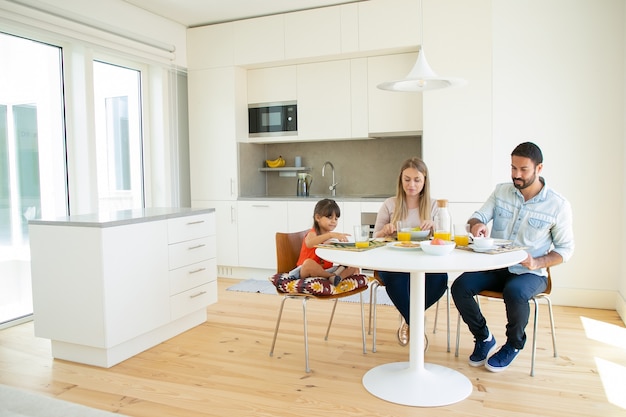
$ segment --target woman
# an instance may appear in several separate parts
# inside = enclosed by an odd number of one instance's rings
[[[433,202],[430,197],[430,187],[427,166],[420,158],[414,157],[407,160],[402,164],[397,184],[396,196],[388,198],[383,204],[377,215],[374,233],[374,237],[388,237],[397,232],[396,225],[398,221],[402,221],[403,227],[419,227],[423,230],[432,230],[434,225],[433,218],[434,211]],[[409,341],[409,299],[410,273],[378,271],[390,298],[403,317],[403,321],[398,331],[398,342],[405,347]],[[425,308],[427,309],[439,299],[445,292],[447,288],[448,277],[446,273],[427,273],[425,284]]]

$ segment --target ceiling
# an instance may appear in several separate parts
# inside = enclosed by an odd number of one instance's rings
[[[129,3],[158,15],[180,23],[187,27],[192,27],[237,20],[321,7],[355,2],[364,0],[123,0]]]

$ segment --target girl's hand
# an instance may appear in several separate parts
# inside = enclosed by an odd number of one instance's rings
[[[331,232],[329,233],[332,239],[333,237],[341,242],[348,242],[348,237],[351,236],[350,234],[334,232]]]

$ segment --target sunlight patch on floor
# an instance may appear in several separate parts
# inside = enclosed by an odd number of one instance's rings
[[[588,338],[612,346],[626,350],[626,328],[621,327],[608,323],[592,319],[585,317],[581,317],[582,324]]]
[[[596,358],[596,362],[598,370],[608,401],[613,404],[621,408],[626,410],[626,397],[623,395],[626,391],[626,367],[620,365],[600,358]]]

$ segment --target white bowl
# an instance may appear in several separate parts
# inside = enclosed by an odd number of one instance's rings
[[[420,242],[420,246],[424,252],[428,254],[433,255],[441,256],[450,254],[454,249],[456,245],[455,242],[449,241],[445,241],[445,243],[440,245],[433,245],[432,241],[424,241]]]
[[[411,241],[421,241],[427,239],[430,233],[430,230],[414,230],[411,228],[402,228],[401,231],[404,232],[410,232],[411,234]]]
[[[473,241],[473,245],[477,248],[482,249],[490,248],[493,247],[494,243],[494,239],[493,238],[485,237],[474,237]]]

